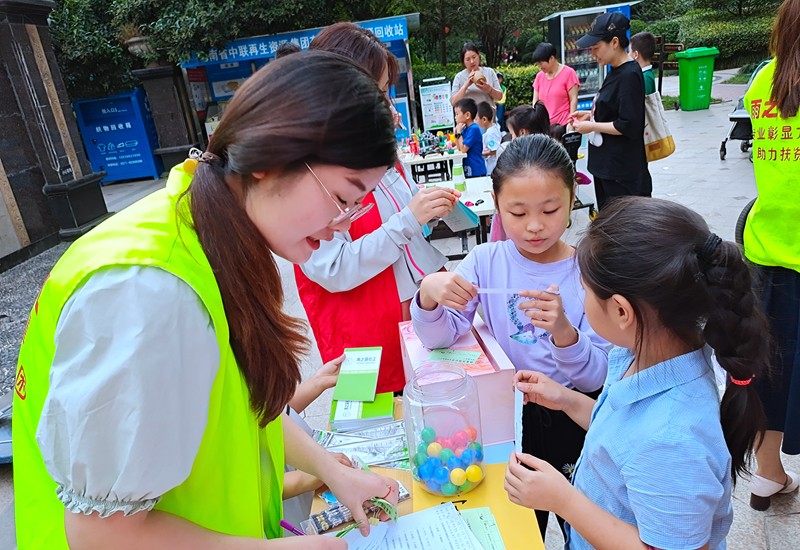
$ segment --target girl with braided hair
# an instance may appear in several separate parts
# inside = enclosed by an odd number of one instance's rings
[[[608,377],[596,402],[585,395],[569,391],[538,372],[519,371],[514,381],[527,400],[563,412],[589,431],[570,483],[544,461],[526,454],[511,454],[505,485],[511,500],[526,507],[551,510],[567,520],[567,548],[635,548],[722,549],[732,522],[731,485],[746,470],[748,457],[765,428],[765,413],[751,380],[765,375],[769,359],[768,327],[752,288],[750,272],[737,246],[712,234],[700,214],[670,201],[624,196],[603,209],[578,247],[577,258],[586,292],[584,311],[597,334],[618,346],[609,353]],[[711,352],[728,374],[728,385],[720,403]]]

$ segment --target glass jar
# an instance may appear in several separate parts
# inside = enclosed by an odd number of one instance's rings
[[[421,365],[404,388],[403,403],[404,422],[413,477],[429,492],[440,495],[451,496],[466,493],[475,487],[483,480],[484,474],[479,400],[475,383],[462,367],[436,362]]]

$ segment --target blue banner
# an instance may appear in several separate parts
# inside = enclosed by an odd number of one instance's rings
[[[295,43],[302,50],[308,49],[311,41],[322,29],[318,28],[273,35],[252,37],[236,40],[227,44],[225,48],[209,50],[207,54],[208,60],[202,61],[194,54],[190,60],[180,65],[185,68],[270,58],[274,57],[281,44],[288,42]],[[355,23],[361,27],[369,30],[384,42],[390,42],[396,40],[403,40],[409,38],[406,17],[391,17],[387,18],[360,22]]]

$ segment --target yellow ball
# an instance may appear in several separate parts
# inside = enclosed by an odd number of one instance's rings
[[[442,450],[442,445],[436,442],[433,442],[428,445],[427,452],[428,456],[433,457],[438,457]]]
[[[459,468],[454,468],[450,473],[450,480],[454,485],[459,486],[463,485],[467,479],[467,473],[463,469]]]
[[[483,477],[483,472],[479,465],[470,465],[466,470],[466,478],[471,482],[476,483],[480,481]]]

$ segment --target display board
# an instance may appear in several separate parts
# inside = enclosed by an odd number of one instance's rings
[[[424,80],[419,89],[420,91],[420,103],[422,108],[423,124],[424,130],[430,131],[450,128],[454,128],[454,114],[453,109],[450,103],[451,91],[451,83],[446,81],[426,84]]]

